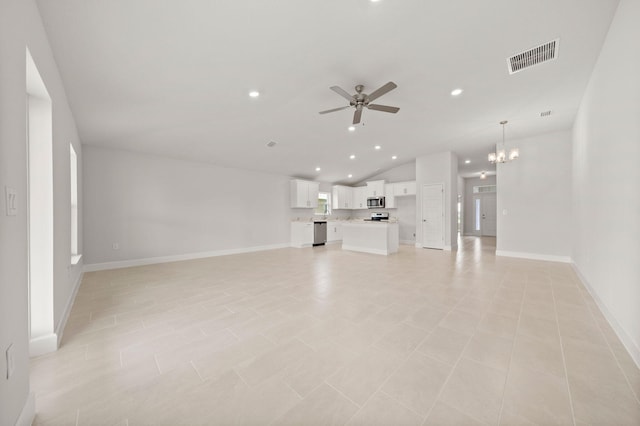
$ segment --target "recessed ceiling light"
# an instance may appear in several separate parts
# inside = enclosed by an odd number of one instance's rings
[[[397,159],[397,156],[395,155],[391,157],[393,161],[394,160]]]
[[[350,174],[349,173],[348,178],[352,178],[353,176],[354,175]]]
[[[351,159],[355,159],[355,155],[352,154],[352,156],[351,154],[349,158]]]
[[[321,171],[321,168],[320,167],[316,167],[315,170],[317,172]]]
[[[463,91],[463,90],[459,88],[455,88],[457,89],[452,90],[451,95],[454,96],[459,96]]]
[[[355,129],[355,126],[350,126],[349,125],[348,130],[352,132],[355,131],[356,127]]]
[[[374,148],[376,149],[374,150],[380,150],[381,148],[381,146],[380,145],[376,145]]]
[[[259,97],[260,93],[257,91],[251,91],[250,93],[249,91],[249,96],[253,98]]]
[[[469,164],[471,161],[472,160],[465,160],[465,164]]]
[[[381,0],[370,0],[370,1],[376,3],[374,2],[378,2]]]

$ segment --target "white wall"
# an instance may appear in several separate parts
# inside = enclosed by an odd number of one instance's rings
[[[70,268],[70,194],[69,171],[69,143],[73,143],[78,155],[82,156],[80,143],[61,80],[44,31],[35,2],[31,0],[2,0],[0,4],[0,106],[0,197],[0,295],[0,369],[4,373],[4,351],[13,342],[16,359],[16,371],[10,380],[0,377],[0,425],[13,425],[24,410],[27,415],[32,402],[29,396],[28,320],[27,241],[26,97],[26,48],[28,47],[52,99],[53,105],[53,184],[54,206],[54,323],[60,325],[81,271],[81,265]],[[4,186],[15,188],[17,192],[17,216],[7,217],[4,213]]]
[[[518,147],[520,151],[520,157],[516,161],[497,165],[497,255],[503,255],[561,261],[569,261],[571,253],[571,133],[566,131],[540,135],[529,138],[507,141],[509,146]]]
[[[622,0],[618,8],[582,101],[573,129],[573,206],[574,216],[571,228],[574,241],[572,256],[576,268],[639,366],[640,364],[640,167],[638,163],[640,155],[640,56],[634,50],[640,37],[640,1]]]
[[[288,245],[290,236],[289,177],[216,166],[208,164],[90,146],[84,146],[84,181],[85,265],[232,250],[239,250],[279,245]],[[112,248],[114,243],[120,244],[117,251]]]
[[[416,172],[415,161],[411,161],[394,167],[376,175],[370,177],[354,185],[355,186],[362,186],[368,181],[384,180],[388,183],[410,181],[414,181],[416,178]]]
[[[440,183],[444,184],[445,234],[445,243],[444,245],[446,249],[455,249],[457,246],[457,186],[458,163],[457,154],[450,152],[445,152],[427,156],[416,158],[416,243],[422,244],[422,186],[425,184],[431,184]]]
[[[401,196],[395,198],[396,210],[390,210],[390,215],[397,218],[399,225],[399,237],[400,243],[414,245],[416,240],[416,196]]]
[[[474,186],[491,185],[496,185],[496,175],[488,175],[485,179],[475,178],[464,178],[463,213],[462,221],[463,235],[474,235],[475,231],[475,213],[473,200],[474,196],[473,189]]]

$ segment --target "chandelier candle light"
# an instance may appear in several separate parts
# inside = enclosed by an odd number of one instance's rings
[[[496,151],[489,154],[488,157],[488,161],[492,164],[500,163],[504,163],[508,161],[513,161],[519,157],[519,152],[518,148],[510,148],[508,158],[507,153],[505,141],[505,125],[509,122],[505,120],[500,122],[503,128],[502,142],[501,146],[496,145]]]

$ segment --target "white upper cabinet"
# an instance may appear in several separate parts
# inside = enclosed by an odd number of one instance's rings
[[[354,188],[340,185],[336,185],[332,187],[332,209],[353,209],[353,192]]]
[[[316,208],[318,204],[319,184],[316,182],[295,179],[290,181],[290,206],[293,208]]]
[[[416,181],[409,181],[407,182],[402,182],[394,183],[393,192],[394,190],[394,196],[416,195]]]
[[[375,181],[366,182],[367,187],[366,197],[378,197],[385,196],[385,180],[379,180]]]
[[[395,184],[385,184],[385,208],[395,208],[395,199],[394,194]]]
[[[354,209],[367,209],[367,197],[368,191],[367,193],[368,188],[366,185],[361,187],[357,187],[353,188],[353,199]]]

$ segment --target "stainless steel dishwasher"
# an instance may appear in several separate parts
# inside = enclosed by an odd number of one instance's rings
[[[324,245],[327,240],[327,221],[314,221],[314,239],[313,246]]]

